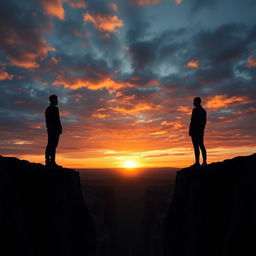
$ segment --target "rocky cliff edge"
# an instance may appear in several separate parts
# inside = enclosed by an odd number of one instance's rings
[[[79,173],[70,169],[56,169],[48,168],[40,164],[35,164],[13,158],[5,157],[0,156],[0,255],[39,256],[55,256],[59,255],[64,256],[93,255],[95,248],[95,238],[94,225],[87,208],[83,200],[80,185]]]
[[[222,256],[245,255],[256,255],[256,158],[256,154],[244,157],[238,157],[218,163],[214,163],[204,167],[183,169],[177,172],[174,196],[165,221],[164,247],[166,256]]]

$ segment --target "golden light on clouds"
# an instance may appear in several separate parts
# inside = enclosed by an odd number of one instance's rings
[[[185,106],[181,106],[179,107],[178,107],[177,111],[178,109],[178,111],[188,115],[192,114],[191,113],[191,109],[189,107]]]
[[[161,131],[157,131],[149,134],[154,135],[163,135],[167,134],[167,131],[163,130]]]
[[[141,111],[150,110],[152,109],[152,106],[150,104],[144,103],[140,103],[136,105],[131,108],[117,107],[112,107],[108,108],[116,112],[124,114],[135,114],[141,112]]]
[[[43,8],[45,13],[50,16],[56,17],[61,20],[64,20],[65,16],[65,12],[62,4],[62,0],[41,0],[40,2]]]
[[[100,113],[96,113],[92,115],[92,117],[100,119],[103,119],[109,117],[109,115],[104,114]]]
[[[57,64],[60,60],[54,57],[52,57],[51,56],[50,61],[52,64]]]
[[[13,79],[13,75],[10,74],[6,72],[2,69],[1,68],[0,66],[0,81],[3,80],[7,80],[5,79],[12,80]]]
[[[121,27],[124,25],[121,19],[117,18],[119,17],[115,15],[109,15],[111,14],[106,15],[98,14],[99,15],[94,15],[87,13],[83,16],[84,21],[87,22],[93,23],[95,27],[96,28],[101,31],[106,32],[116,32],[117,30],[117,28]]]
[[[199,68],[200,66],[199,61],[197,60],[193,60],[189,62],[186,64],[186,67],[193,68]]]
[[[33,144],[35,143],[31,141],[21,140],[17,140],[12,144],[21,145],[28,145]]]
[[[248,103],[248,100],[246,98],[242,97],[232,96],[234,97],[229,97],[226,95],[216,95],[206,103],[206,107],[209,108],[215,109],[219,108],[223,108],[227,107],[232,104],[239,104],[244,103],[244,104]]]
[[[10,58],[12,65],[24,68],[32,69],[40,67],[39,66],[39,65],[35,60],[35,54],[31,53],[31,54],[28,53],[23,56],[26,58],[22,59],[15,58]]]
[[[43,38],[40,43],[41,43],[41,48],[37,49],[37,51],[33,52],[26,52],[19,56],[13,56],[9,58],[12,65],[24,68],[32,69],[37,68],[40,66],[37,62],[37,60],[44,60],[47,56],[49,51],[56,51],[56,49],[48,45],[46,41]]]
[[[168,121],[164,121],[160,124],[163,126],[171,126],[174,130],[178,130],[184,126],[178,121],[174,121],[166,122]]]
[[[89,79],[81,77],[77,77],[70,79],[65,79],[64,75],[58,75],[56,79],[53,83],[53,85],[64,85],[65,88],[77,89],[79,88],[86,87],[92,90],[96,90],[104,88],[108,88],[108,89],[112,88],[114,90],[122,88],[126,86],[130,86],[132,85],[128,84],[117,82],[113,80],[109,77],[103,77],[101,80],[97,81],[90,81]]]

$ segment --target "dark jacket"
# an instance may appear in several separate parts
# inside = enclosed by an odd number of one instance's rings
[[[48,106],[45,112],[45,116],[47,129],[48,132],[53,133],[61,134],[62,132],[62,127],[59,115],[59,111],[58,107],[54,105],[49,105],[51,106]]]
[[[205,109],[201,106],[200,106],[193,108],[191,119],[189,130],[189,135],[192,136],[203,136],[204,134],[205,124],[206,126],[207,113]]]

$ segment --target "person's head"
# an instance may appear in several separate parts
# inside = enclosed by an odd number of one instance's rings
[[[195,97],[193,103],[195,107],[197,107],[201,105],[201,98],[199,97]]]
[[[58,99],[56,95],[51,95],[49,98],[50,103],[53,105],[58,105]]]

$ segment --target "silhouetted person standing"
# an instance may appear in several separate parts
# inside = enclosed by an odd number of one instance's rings
[[[62,133],[62,126],[60,120],[59,114],[59,110],[57,106],[58,104],[58,99],[56,95],[51,95],[49,98],[50,104],[47,108],[45,112],[45,116],[47,129],[48,137],[48,143],[45,152],[45,162],[46,166],[53,167],[62,167],[58,165],[57,165],[55,161],[56,148],[58,144],[60,134]]]
[[[191,137],[194,149],[195,157],[195,163],[196,164],[192,165],[196,167],[201,165],[199,160],[200,156],[200,150],[198,149],[201,149],[203,160],[203,165],[207,165],[207,157],[206,150],[204,144],[204,131],[206,123],[207,117],[207,113],[205,109],[201,106],[201,98],[199,97],[195,97],[193,103],[195,107],[192,112],[191,120],[189,130],[189,134]]]

